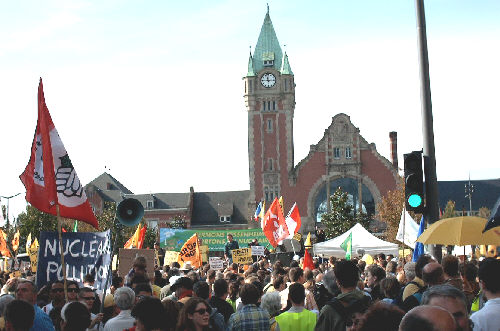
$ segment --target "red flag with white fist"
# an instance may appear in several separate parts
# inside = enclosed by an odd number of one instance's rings
[[[277,247],[279,242],[280,242],[287,237],[289,233],[281,207],[277,198],[276,197],[268,210],[265,215],[262,224],[264,233],[273,247]]]
[[[57,215],[56,205],[59,205],[60,216],[83,221],[98,229],[98,222],[87,199],[84,189],[77,175],[65,148],[53,123],[44,99],[43,85],[41,78],[38,90],[38,119],[29,162],[25,170],[20,177],[26,189],[26,200],[37,209],[46,213]]]

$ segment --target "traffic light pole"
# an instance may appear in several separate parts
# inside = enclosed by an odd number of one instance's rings
[[[422,121],[423,145],[424,171],[425,177],[426,210],[424,216],[430,225],[439,219],[438,193],[436,169],[435,147],[434,143],[433,122],[432,106],[431,99],[428,56],[424,2],[423,0],[415,0],[416,10],[419,57],[420,84],[422,108],[421,107]],[[442,254],[440,244],[432,247],[434,257],[441,261]]]

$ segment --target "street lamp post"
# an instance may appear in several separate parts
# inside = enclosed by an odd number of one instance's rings
[[[0,196],[0,198],[6,199],[7,200],[6,215],[6,220],[8,223],[9,219],[9,211],[10,199],[15,197],[21,194],[21,192],[11,196]]]

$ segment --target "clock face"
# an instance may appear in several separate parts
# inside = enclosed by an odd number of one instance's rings
[[[271,73],[265,73],[261,78],[261,83],[264,87],[269,88],[274,86],[276,82],[276,77]]]

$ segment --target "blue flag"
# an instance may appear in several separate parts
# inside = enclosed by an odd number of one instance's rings
[[[424,246],[422,243],[418,242],[415,243],[415,248],[413,253],[412,260],[414,262],[416,262],[419,257],[420,256],[424,254]],[[417,238],[425,231],[425,220],[423,216],[422,216],[418,231]]]
[[[254,216],[254,220],[257,221],[258,221],[260,215],[262,210],[262,202],[259,202],[259,203],[256,209]]]

